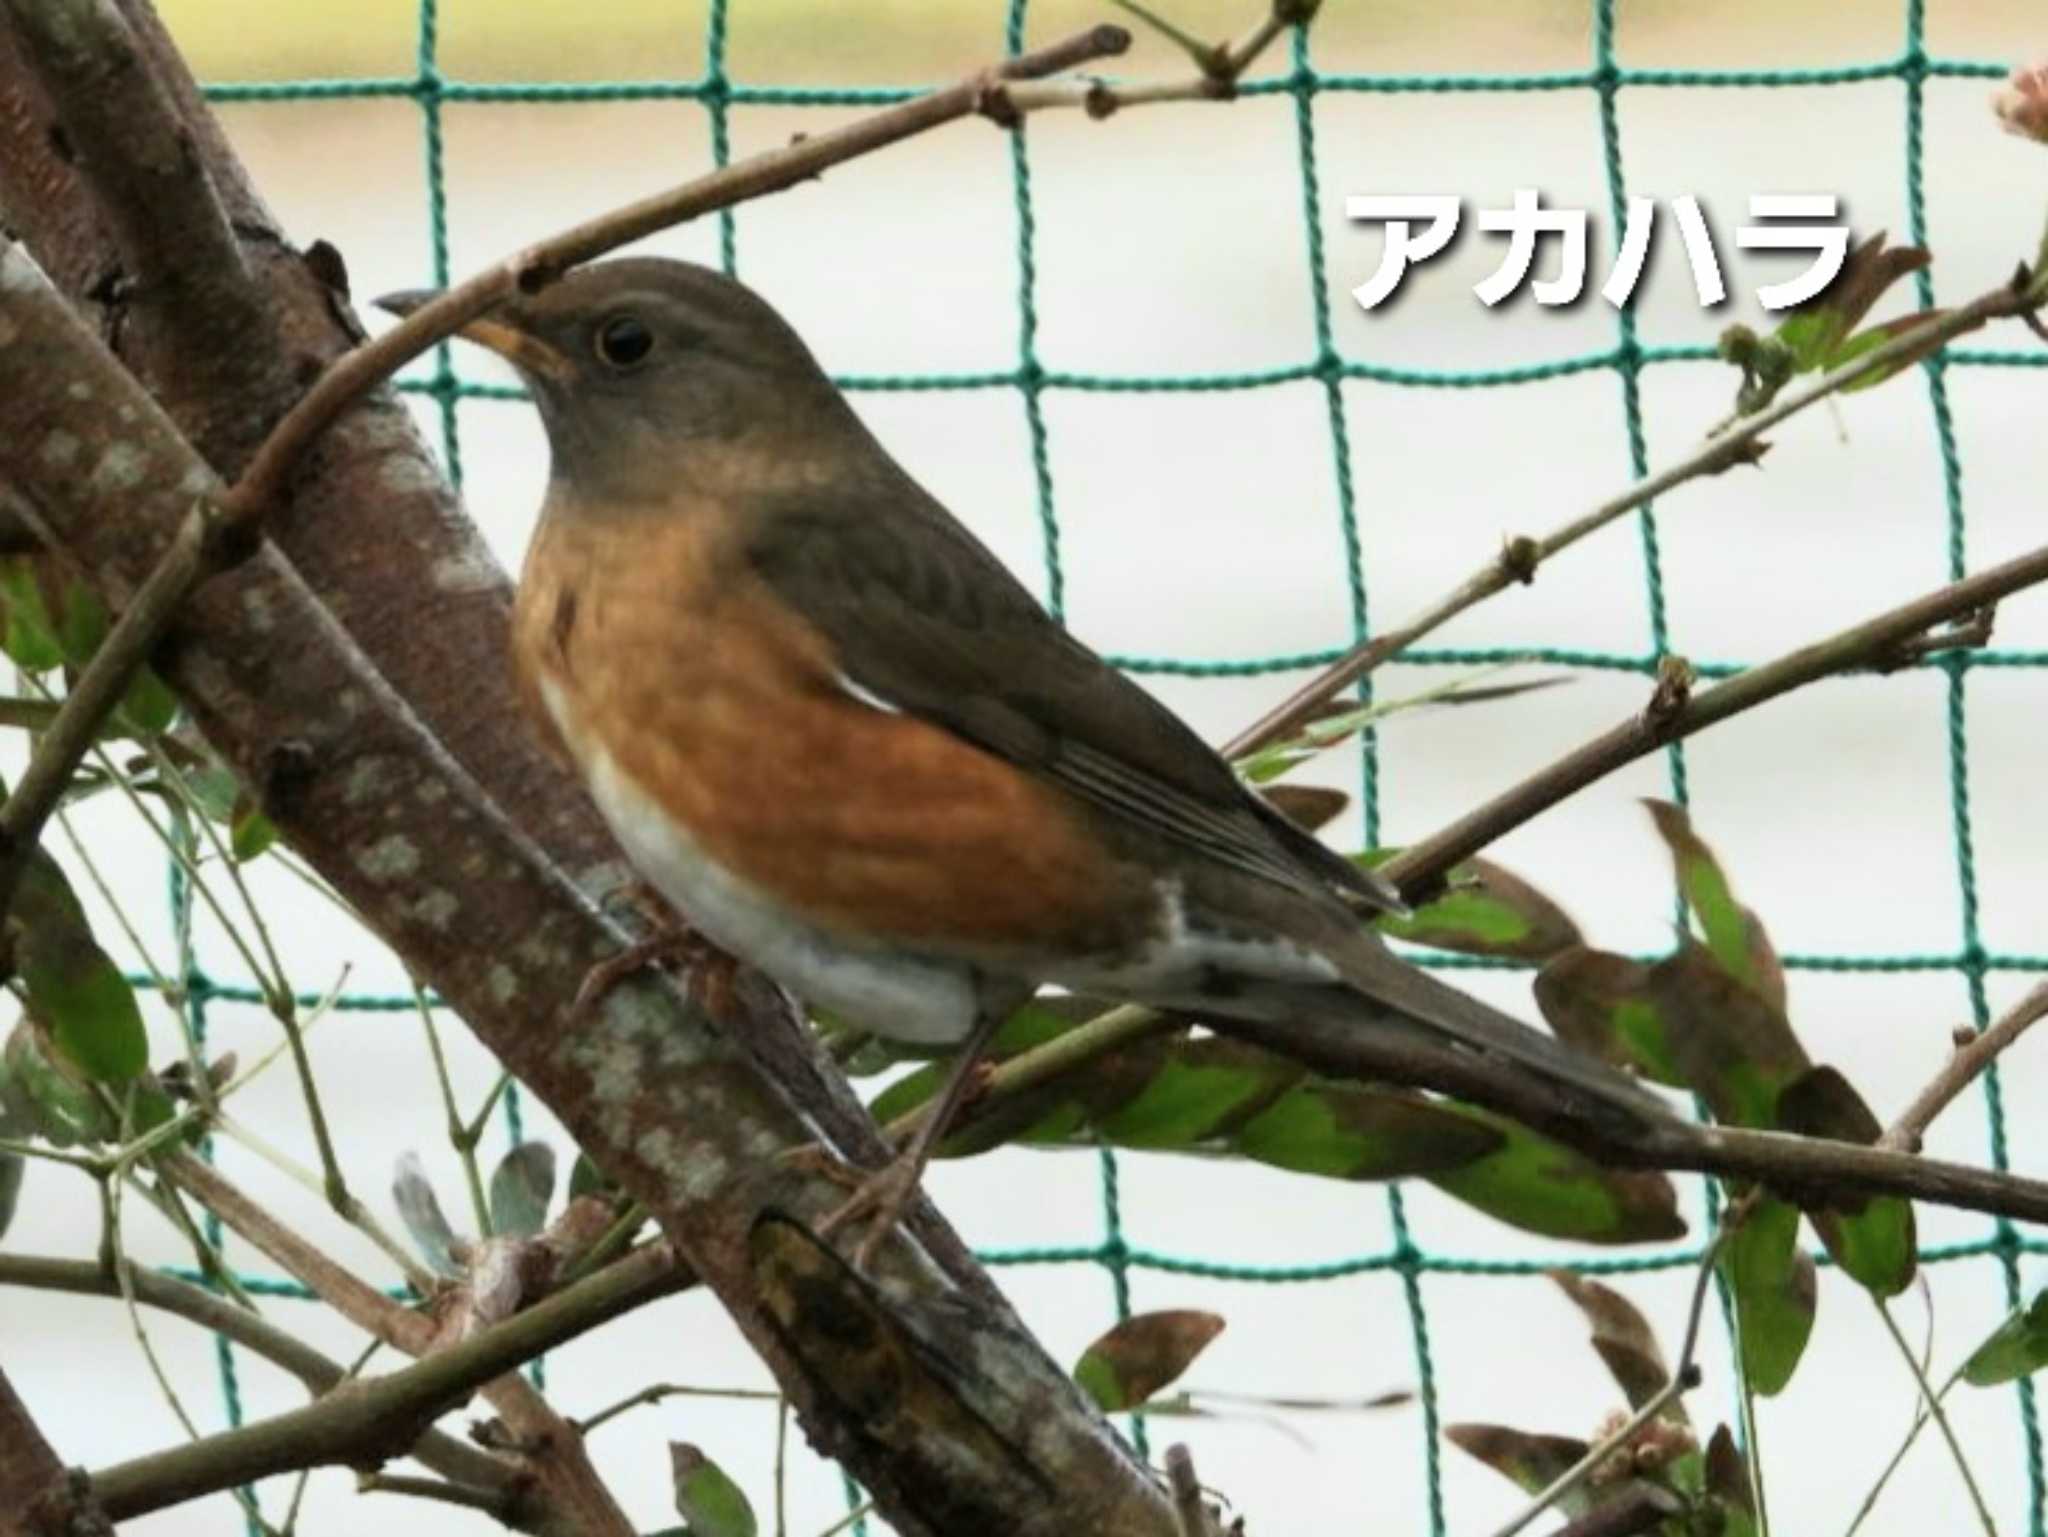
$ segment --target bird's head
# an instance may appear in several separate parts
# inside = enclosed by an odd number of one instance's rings
[[[758,477],[762,468],[835,436],[852,415],[797,333],[758,294],[714,270],[666,258],[626,258],[579,267],[540,291],[503,302],[457,333],[507,358],[530,390],[549,435],[554,480],[617,505],[659,500],[693,478],[709,481],[742,472]],[[436,296],[430,290],[387,295],[378,305],[403,316]]]

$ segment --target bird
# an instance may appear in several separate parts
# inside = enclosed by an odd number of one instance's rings
[[[627,256],[576,267],[536,293],[508,297],[458,333],[509,360],[536,405],[551,450],[548,483],[516,591],[510,651],[518,690],[539,732],[579,776],[631,864],[695,935],[766,973],[808,1005],[897,1041],[957,1050],[949,1078],[912,1140],[828,1221],[868,1220],[860,1260],[896,1221],[999,1026],[1042,987],[1190,1012],[1215,1028],[1307,1010],[1365,1031],[1408,1031],[1532,1071],[1590,1113],[1641,1123],[1662,1108],[1633,1078],[1450,987],[1394,955],[1373,930],[1374,915],[1406,910],[1392,886],[1281,816],[1179,717],[1078,639],[877,441],[795,330],[765,299],[726,274],[675,259]],[[413,291],[378,302],[406,315],[432,295]]]

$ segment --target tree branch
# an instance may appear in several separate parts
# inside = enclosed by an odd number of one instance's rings
[[[1940,624],[1996,603],[1999,599],[2048,580],[2048,546],[1936,590],[1822,640],[1740,673],[1694,696],[1687,687],[1661,688],[1651,707],[1559,759],[1429,837],[1406,846],[1379,870],[1410,896],[1427,889],[1461,861],[1480,851],[1500,836],[1631,761],[1805,685],[1878,662],[1894,648]]]
[[[1977,330],[1996,319],[2030,315],[2048,301],[2048,296],[2015,278],[1955,310],[1936,315],[1795,390],[1785,392],[1771,406],[1710,437],[1680,459],[1539,538],[1517,536],[1506,540],[1499,554],[1407,623],[1360,642],[1224,747],[1224,755],[1235,759],[1300,734],[1338,693],[1467,610],[1514,585],[1532,583],[1541,564],[1609,524],[1690,481],[1718,475],[1740,464],[1755,464],[1766,450],[1763,433],[1853,383],[1921,354],[1936,339],[1945,342]]]
[[[430,1367],[399,1389],[386,1386],[406,1374],[349,1384],[292,1417],[263,1425],[167,1451],[101,1475],[94,1482],[111,1511],[131,1512],[131,1484],[168,1491],[163,1504],[193,1497],[188,1482],[210,1474],[230,1488],[272,1471],[348,1459],[348,1451],[363,1452],[366,1434],[388,1438],[367,1449],[397,1456],[448,1405],[449,1383],[458,1383],[457,1399],[479,1386],[521,1444],[532,1448],[525,1460],[537,1483],[566,1524],[590,1537],[632,1537],[633,1529],[592,1467],[578,1437],[514,1368],[545,1345],[519,1356],[506,1353],[557,1316],[535,1307],[496,1327],[525,1323],[476,1357],[462,1353],[485,1336],[442,1350],[436,1318],[402,1305],[367,1284],[273,1217],[211,1166],[186,1151],[166,1159],[164,1170],[226,1224],[353,1323]],[[657,1249],[625,1276],[653,1288],[674,1262]],[[450,1357],[498,1368],[472,1380],[461,1375],[472,1365],[441,1365]],[[581,1283],[619,1285],[612,1268]],[[584,1328],[616,1315],[599,1308]],[[297,1455],[308,1460],[258,1466]],[[374,1412],[361,1406],[365,1397],[379,1406]],[[393,1425],[410,1433],[394,1440]]]
[[[2041,1018],[2048,1015],[2048,982],[2031,989],[2013,1008],[1980,1033],[1961,1027],[1956,1034],[1954,1051],[1942,1070],[1926,1085],[1876,1144],[1880,1148],[1910,1153],[1919,1152],[1926,1129],[1945,1107],[1992,1065],[1996,1058]]]
[[[343,1366],[271,1322],[213,1293],[147,1268],[130,1264],[128,1280],[137,1302],[181,1317],[232,1340],[291,1374],[317,1399],[348,1376]],[[0,1285],[121,1299],[121,1280],[94,1261],[0,1253]],[[443,1432],[432,1429],[410,1448],[409,1455],[449,1479],[512,1493],[528,1482],[525,1474],[506,1461]],[[521,1509],[510,1525],[539,1534],[568,1534],[533,1511]],[[530,1495],[519,1503],[524,1507],[539,1504]]]
[[[452,1346],[434,1351],[403,1370],[380,1377],[348,1379],[303,1408],[101,1470],[93,1475],[89,1486],[115,1520],[126,1519],[273,1474],[322,1465],[369,1466],[417,1450],[420,1437],[436,1418],[479,1389],[491,1396],[515,1438],[527,1445],[544,1438],[531,1461],[568,1452],[581,1459],[581,1439],[559,1419],[546,1424],[525,1413],[512,1414],[494,1387],[517,1379],[516,1369],[539,1354],[680,1287],[688,1279],[661,1245],[635,1251],[617,1263]],[[555,1507],[553,1530],[581,1535],[603,1531],[586,1510]],[[451,1467],[441,1469],[452,1479],[515,1501],[519,1492],[497,1477],[467,1478]],[[431,1336],[434,1326],[425,1316],[397,1309]],[[379,1335],[413,1333],[386,1321]]]
[[[73,1487],[71,1476],[50,1446],[4,1372],[0,1368],[0,1537],[45,1537],[54,1531],[68,1537],[113,1537],[113,1527],[95,1498]]]

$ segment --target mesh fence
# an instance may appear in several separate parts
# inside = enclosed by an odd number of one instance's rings
[[[1615,53],[1616,0],[1591,0],[1592,56],[1583,70],[1515,74],[1374,74],[1319,71],[1311,31],[1295,28],[1241,93],[1291,100],[1310,308],[1302,318],[1299,362],[1253,371],[1135,375],[1064,371],[1039,353],[1032,168],[1028,123],[1008,130],[1010,190],[1015,210],[1016,361],[1001,371],[844,376],[839,383],[855,391],[964,390],[1013,392],[1028,432],[1044,561],[1042,589],[1057,612],[1065,590],[1060,519],[1043,404],[1048,392],[1229,391],[1314,381],[1323,393],[1354,638],[1372,633],[1371,572],[1361,546],[1342,386],[1352,379],[1423,389],[1519,386],[1591,371],[1610,373],[1620,394],[1632,474],[1649,470],[1640,389],[1645,369],[1713,357],[1711,347],[1646,344],[1629,309],[1617,309],[1612,346],[1561,359],[1478,371],[1389,367],[1338,349],[1318,209],[1318,101],[1344,93],[1582,93],[1597,116],[1611,218],[1621,227],[1629,190],[1618,103],[1623,91],[1805,87],[1895,82],[1899,93],[1909,240],[1927,242],[1923,141],[1924,93],[1930,79],[2002,77],[2007,64],[1936,56],[1926,49],[1925,0],[1906,0],[1898,53],[1888,58],[1797,70],[1632,68]],[[442,118],[447,103],[698,102],[707,115],[715,162],[728,161],[732,111],[749,106],[861,108],[903,100],[917,88],[807,88],[732,78],[725,65],[730,0],[711,0],[702,75],[688,80],[581,83],[466,81],[445,77],[437,63],[437,0],[419,0],[416,71],[408,76],[209,83],[213,102],[292,102],[354,98],[408,98],[420,110],[432,281],[450,280]],[[1243,1282],[1313,1282],[1377,1271],[1397,1274],[1404,1293],[1421,1396],[1421,1469],[1432,1537],[1444,1533],[1437,1382],[1431,1358],[1428,1278],[1444,1274],[1526,1275],[1557,1267],[1608,1273],[1692,1266],[1702,1251],[1691,1245],[1617,1256],[1514,1259],[1432,1251],[1413,1241],[1399,1188],[1389,1187],[1391,1246],[1319,1265],[1243,1265],[1134,1246],[1123,1237],[1116,1155],[1100,1154],[1101,1238],[1091,1245],[984,1251],[989,1265],[1088,1265],[1107,1272],[1117,1317],[1129,1316],[1129,1274],[1138,1267]],[[1948,650],[1916,665],[1940,672],[1946,688],[1947,782],[1961,929],[1946,948],[1906,954],[1803,953],[1784,956],[1787,967],[1818,972],[1951,972],[1963,981],[1977,1028],[1988,1024],[1987,973],[2048,971],[2048,955],[1991,952],[1981,939],[1967,760],[1969,674],[1979,668],[2048,668],[2048,651]],[[1654,674],[1669,648],[1656,512],[1647,508],[1637,518],[1649,631],[1633,654],[1534,647],[1415,650],[1403,658],[1426,666],[1536,659],[1563,667]],[[1953,368],[2043,367],[2039,350],[1951,348],[1921,365],[1929,425],[1939,447],[1947,533],[1947,578],[1963,576],[1967,510],[1947,378]],[[451,474],[460,484],[462,403],[518,392],[463,379],[444,345],[429,376],[401,386],[433,399]],[[1164,656],[1115,657],[1129,671],[1194,677],[1297,672],[1335,659],[1336,650],[1221,662]],[[2048,1250],[2000,1219],[1979,1239],[1923,1249],[1923,1263],[1985,1258],[2001,1268],[2010,1303],[2019,1301],[2018,1257]],[[2035,1392],[2023,1379],[2014,1394],[2024,1442],[2030,1530],[2043,1532],[2044,1471]],[[188,944],[182,957],[194,1027],[203,1035],[210,1001],[257,1001],[255,989],[216,980]],[[1989,1162],[2007,1167],[2004,1107],[1996,1069],[1983,1078]],[[1377,843],[1382,799],[1371,737],[1358,749],[1367,840]],[[219,1382],[229,1422],[242,1422],[234,1347],[218,1341]],[[1022,51],[1029,0],[991,0],[1009,50]],[[342,1010],[412,1010],[414,998],[347,994]],[[291,1281],[251,1274],[243,1283],[258,1295],[309,1297]],[[723,266],[738,271],[734,214],[717,215]],[[1666,752],[1671,796],[1687,801],[1685,749]],[[513,1140],[522,1137],[516,1087],[503,1100]],[[1935,304],[1929,272],[1914,275],[1920,308]],[[184,918],[188,892],[173,872],[173,911]],[[1433,965],[1482,966],[1498,963],[1438,956]],[[1699,671],[1724,676],[1737,666],[1708,663]],[[1706,1191],[1708,1233],[1717,1198]]]

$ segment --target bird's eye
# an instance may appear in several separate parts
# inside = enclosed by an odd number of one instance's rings
[[[654,335],[642,321],[629,313],[611,317],[601,325],[595,336],[595,350],[600,360],[611,368],[622,371],[635,367],[649,355],[654,345]]]

